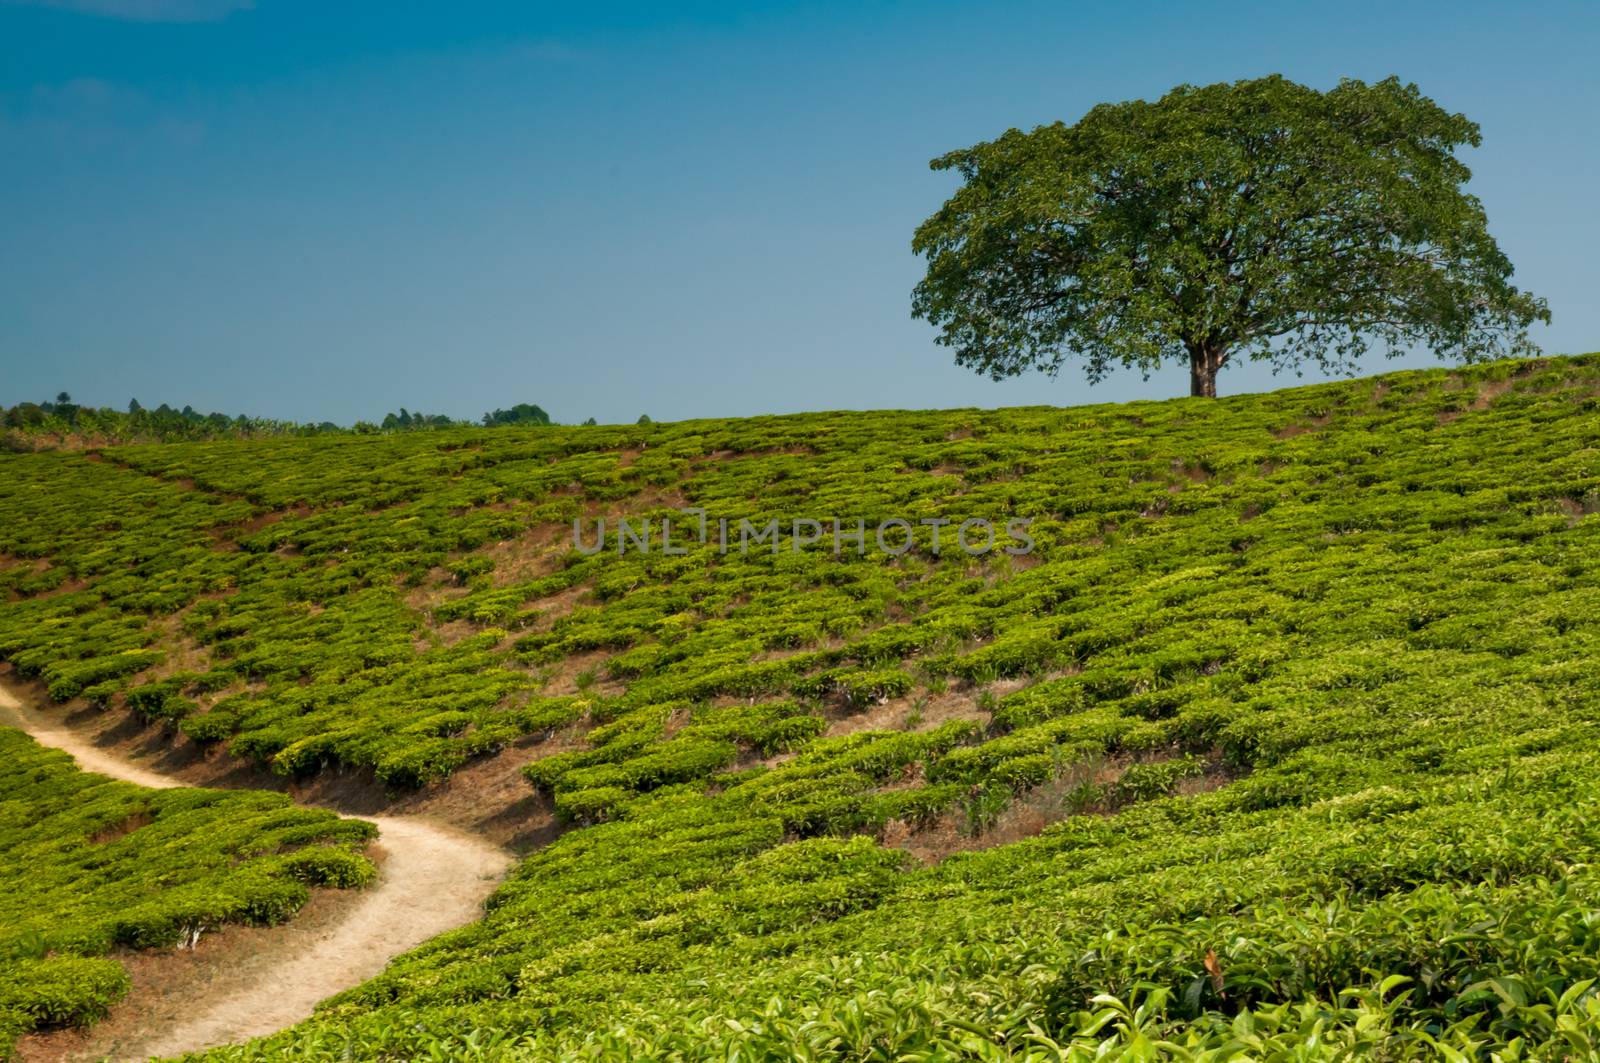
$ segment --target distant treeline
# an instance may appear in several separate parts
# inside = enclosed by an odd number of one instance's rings
[[[50,402],[19,402],[8,408],[0,406],[0,436],[9,450],[28,450],[79,443],[126,442],[156,442],[293,435],[348,434],[371,434],[467,427],[546,426],[554,424],[547,412],[537,405],[524,403],[486,413],[479,421],[459,420],[440,414],[412,413],[404,407],[383,417],[379,422],[359,421],[348,427],[329,422],[314,423],[218,413],[202,413],[187,405],[178,410],[164,403],[151,409],[132,399],[125,410],[76,404],[65,391]],[[584,425],[597,423],[591,417]]]
[[[485,427],[514,425],[533,426],[546,426],[554,423],[546,412],[537,405],[522,403],[507,409],[498,409],[484,414],[478,424]],[[445,415],[409,414],[403,406],[398,415],[390,413],[380,425],[385,429],[422,429],[442,427],[471,427],[475,422],[453,420]],[[586,424],[594,424],[592,417]]]

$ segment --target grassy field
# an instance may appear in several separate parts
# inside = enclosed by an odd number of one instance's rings
[[[0,658],[58,700],[129,713],[287,777],[363,772],[398,795],[509,757],[564,827],[494,895],[486,918],[414,951],[298,1028],[216,1058],[975,1059],[1436,1057],[1547,1058],[1600,1052],[1600,884],[1590,867],[1600,850],[1600,685],[1591,662],[1600,618],[1600,355],[1386,376],[1255,396],[1061,409],[830,414],[610,428],[492,429],[165,445],[0,456]],[[721,551],[717,519],[865,521],[865,551],[817,543]],[[571,520],[671,518],[682,554],[574,550]],[[951,550],[953,526],[972,517],[1031,520],[1029,554]],[[915,524],[915,549],[880,550],[869,529],[891,517]],[[691,505],[708,513],[708,542],[689,536]],[[950,520],[937,555],[923,518]]]

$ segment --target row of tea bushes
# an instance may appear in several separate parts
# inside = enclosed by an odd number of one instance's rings
[[[1543,410],[1585,400],[1590,363],[1571,359],[1532,366],[1510,363],[1459,373],[1410,373],[1223,403],[823,416],[531,432],[470,430],[368,439],[336,437],[109,448],[98,454],[9,455],[0,500],[18,518],[0,531],[0,655],[62,697],[113,705],[167,669],[205,677],[153,713],[287,772],[311,771],[330,761],[372,768],[395,786],[422,784],[524,732],[505,715],[527,697],[523,676],[596,651],[631,705],[735,697],[870,700],[907,693],[915,680],[985,684],[1084,668],[1109,693],[1220,665],[1227,654],[1249,652],[1247,625],[1293,596],[1237,585],[1263,533],[1311,541],[1375,530],[1397,537],[1385,550],[1485,522],[1556,527],[1600,487],[1568,432],[1552,434]],[[567,548],[565,519],[595,505],[661,517],[690,502],[713,514],[958,520],[973,514],[1033,519],[1037,553],[1027,558],[932,555],[928,527],[917,550],[901,557],[815,549],[720,553],[711,540],[682,555],[584,556]],[[1141,613],[1089,618],[1115,584],[1176,580],[1152,599],[1179,610],[1193,593],[1215,598],[1214,623],[1151,665],[1118,665],[1107,654],[1151,659],[1129,640],[1168,638]],[[435,630],[447,624],[525,629],[508,652],[443,653]],[[1530,421],[1541,433],[1502,444],[1509,480],[1488,475],[1474,458],[1477,428]],[[500,571],[494,550],[532,529],[535,577]],[[407,701],[415,685],[447,688],[473,719],[454,734],[442,729],[435,693]],[[1462,412],[1464,396],[1513,382],[1490,409]],[[573,593],[577,604],[564,612],[543,604]],[[1339,430],[1299,431],[1335,418]]]

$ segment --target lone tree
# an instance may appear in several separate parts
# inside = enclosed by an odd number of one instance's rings
[[[1035,367],[1055,376],[1068,356],[1082,356],[1092,384],[1119,364],[1145,374],[1174,359],[1189,364],[1192,395],[1215,397],[1217,371],[1232,359],[1267,360],[1277,370],[1310,361],[1331,372],[1351,372],[1375,339],[1393,355],[1414,344],[1428,345],[1442,358],[1473,361],[1535,352],[1526,332],[1533,321],[1550,321],[1546,302],[1509,284],[1513,267],[1487,231],[1483,205],[1462,187],[1471,175],[1454,150],[1481,142],[1479,127],[1392,77],[1372,85],[1349,79],[1325,93],[1276,77],[1203,87],[1179,86],[1157,101],[1098,105],[1072,126],[1059,123],[1003,136],[932,160],[933,170],[957,170],[965,183],[914,235],[913,250],[928,257],[927,274],[913,292],[913,313],[941,328],[940,342],[955,349],[957,363],[1001,379]]]

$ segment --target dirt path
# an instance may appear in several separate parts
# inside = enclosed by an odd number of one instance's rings
[[[379,883],[368,890],[335,926],[283,959],[265,974],[211,996],[180,1025],[151,1033],[136,1044],[122,1043],[118,1050],[130,1058],[174,1055],[271,1033],[309,1017],[316,1002],[379,974],[392,957],[432,937],[476,920],[482,913],[482,903],[511,864],[511,856],[491,844],[429,823],[394,816],[367,816],[378,828],[386,857]],[[66,727],[23,703],[0,685],[0,724],[28,732],[40,743],[71,753],[82,768],[150,788],[169,788],[186,784],[112,757]]]

